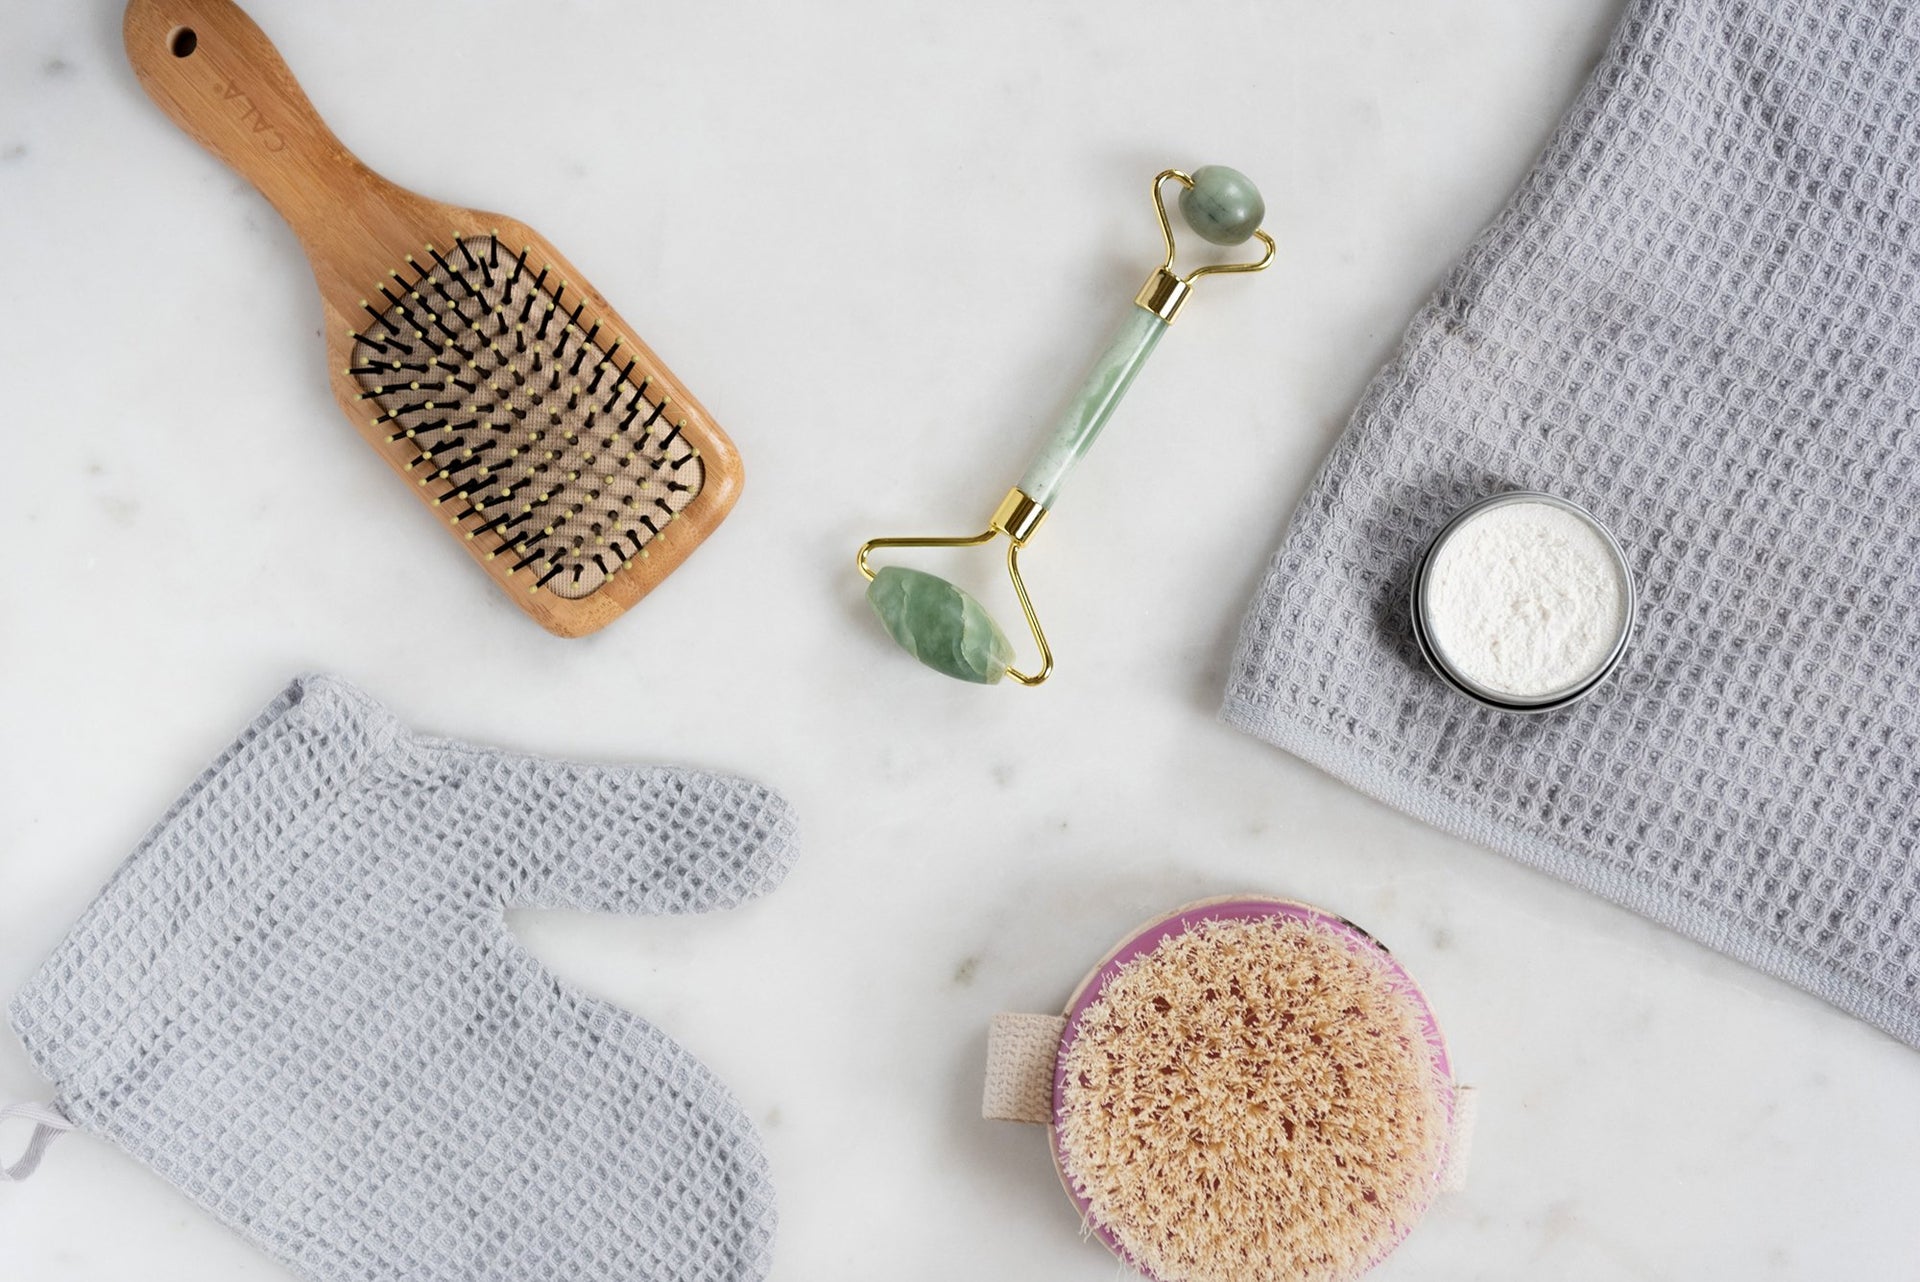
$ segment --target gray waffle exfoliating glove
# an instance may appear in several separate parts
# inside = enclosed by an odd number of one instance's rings
[[[775,1215],[766,1164],[751,1124],[724,1086],[685,1050],[641,1019],[568,989],[517,944],[502,922],[508,905],[672,914],[730,907],[776,886],[792,858],[793,823],[786,803],[758,784],[700,772],[566,764],[414,736],[371,699],[335,679],[295,681],[170,809],[11,1007],[12,1022],[73,1123],[114,1141],[292,1268],[318,1280],[731,1282],[765,1275]]]

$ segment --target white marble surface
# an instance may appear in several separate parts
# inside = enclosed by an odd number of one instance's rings
[[[517,213],[563,246],[728,425],[750,465],[745,500],[715,540],[634,615],[587,642],[550,640],[505,604],[345,426],[326,391],[313,290],[295,242],[268,207],[157,114],[124,66],[114,0],[0,1],[0,374],[8,391],[0,499],[6,601],[0,627],[0,991],[18,986],[166,802],[291,672],[326,667],[365,684],[421,728],[544,751],[737,767],[787,789],[806,819],[804,859],[780,894],[726,918],[666,921],[529,913],[513,924],[565,976],[653,1018],[720,1070],[762,1124],[782,1194],[778,1279],[1113,1279],[1115,1264],[1079,1236],[1036,1131],[977,1120],[983,1028],[993,1010],[1047,1008],[1130,925],[1188,898],[1244,888],[1308,898],[1374,929],[1424,982],[1485,1105],[1472,1189],[1440,1206],[1379,1278],[1908,1278],[1920,1269],[1920,1055],[1800,994],[1576,891],[1395,814],[1212,719],[1239,612],[1293,502],[1408,315],[1521,174],[1606,38],[1618,0],[1246,0],[1242,3],[498,3],[257,0],[254,10],[341,134],[378,168],[435,196]],[[869,533],[976,526],[1158,252],[1142,182],[1162,164],[1233,163],[1264,184],[1282,256],[1267,277],[1212,283],[1189,309],[1068,495],[1030,562],[1064,665],[1044,692],[960,688],[909,665],[866,615],[850,552]],[[66,1139],[30,1184],[0,1188],[0,1278],[272,1280],[280,1271],[103,1141]],[[0,1033],[0,1099],[45,1093],[12,1034]]]

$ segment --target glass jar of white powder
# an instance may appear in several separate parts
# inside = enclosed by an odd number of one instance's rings
[[[1604,525],[1583,507],[1544,493],[1517,491],[1489,497],[1458,512],[1436,535],[1416,567],[1410,596],[1413,631],[1422,654],[1443,681],[1489,707],[1534,714],[1564,707],[1592,692],[1621,661],[1633,630],[1637,608],[1636,585],[1622,549]]]

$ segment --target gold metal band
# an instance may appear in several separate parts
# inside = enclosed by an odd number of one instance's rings
[[[1171,323],[1192,291],[1191,283],[1179,277],[1164,267],[1159,267],[1148,279],[1135,298],[1136,305],[1152,313],[1164,322]]]
[[[1007,493],[990,519],[989,529],[1005,534],[1017,545],[1024,545],[1037,530],[1047,514],[1047,509],[1016,486]]]

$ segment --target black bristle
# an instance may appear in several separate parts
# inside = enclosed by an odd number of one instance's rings
[[[649,431],[668,412],[669,398],[650,399],[654,378],[602,317],[588,313],[588,291],[564,285],[552,265],[541,265],[531,249],[504,247],[497,237],[470,235],[407,256],[362,305],[374,322],[353,337],[346,373],[362,389],[372,421],[449,520],[469,539],[485,537],[492,556],[516,572],[539,564],[539,584],[566,598],[585,597],[603,586],[700,493],[702,474],[678,424],[656,441]]]

